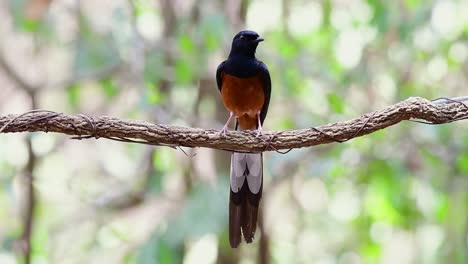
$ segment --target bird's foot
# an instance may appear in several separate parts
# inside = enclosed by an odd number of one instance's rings
[[[261,127],[258,129],[257,130],[256,138],[257,138],[263,135],[262,128]]]
[[[230,115],[225,125],[223,126],[222,130],[221,130],[219,135],[225,137],[226,137],[226,136],[228,129],[228,125],[229,125],[231,121],[234,116],[234,113],[232,112],[230,112]]]
[[[219,136],[226,137],[228,129],[227,126],[224,126],[219,133]]]
[[[257,115],[257,120],[258,124],[257,129],[257,133],[256,138],[257,138],[262,135],[263,135],[262,130],[263,129],[262,126],[261,122],[260,117],[261,112],[259,111],[258,110],[256,117]]]

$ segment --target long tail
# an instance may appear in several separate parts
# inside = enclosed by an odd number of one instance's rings
[[[259,203],[262,195],[263,179],[263,162],[261,153],[236,153],[234,152],[231,157],[230,190],[229,217],[229,234],[230,244],[232,248],[236,248],[241,243],[241,230],[247,244],[252,242],[256,231],[258,210]]]

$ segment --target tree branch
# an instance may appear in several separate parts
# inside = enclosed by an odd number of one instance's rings
[[[12,66],[10,66],[3,56],[0,54],[0,69],[1,69],[15,82],[25,91],[29,94],[33,94],[37,89],[37,87],[25,81],[19,74],[19,73],[14,70]],[[1,49],[0,52],[1,53]]]
[[[131,121],[103,116],[70,115],[43,110],[36,110],[19,115],[8,115],[0,116],[0,133],[31,132],[56,132],[75,136],[74,139],[94,138],[106,138],[121,141],[173,147],[202,147],[242,152],[256,152],[289,149],[307,147],[334,142],[342,142],[377,131],[396,124],[404,120],[408,120],[432,124],[441,124],[468,119],[468,106],[464,103],[468,98],[447,98],[435,99],[435,103],[419,97],[412,97],[405,100],[375,112],[365,114],[355,119],[309,128],[284,131],[265,131],[260,137],[256,137],[256,132],[250,131],[229,131],[225,137],[219,134],[219,130],[181,127],[157,124],[141,121]]]

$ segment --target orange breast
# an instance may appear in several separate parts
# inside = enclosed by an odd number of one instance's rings
[[[239,78],[228,74],[224,74],[222,84],[221,94],[223,102],[228,111],[233,112],[238,119],[240,128],[243,129],[255,129],[257,122],[257,114],[263,107],[265,99],[262,79],[258,76],[247,78]]]

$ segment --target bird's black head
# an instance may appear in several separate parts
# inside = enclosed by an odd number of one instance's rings
[[[256,32],[248,30],[244,30],[236,34],[234,38],[233,37],[231,52],[230,53],[230,57],[234,55],[242,55],[251,57],[255,57],[255,52],[259,42],[263,41],[264,39],[259,36]]]

